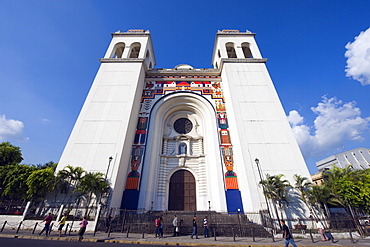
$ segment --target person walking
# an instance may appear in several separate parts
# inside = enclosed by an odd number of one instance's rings
[[[206,216],[203,221],[204,231],[204,238],[205,238],[209,237],[208,232],[208,221],[207,216]]]
[[[156,231],[155,230],[155,235],[156,239],[158,236],[160,239],[160,226],[161,224],[160,217],[157,217],[155,221]]]
[[[62,230],[65,224],[66,224],[67,216],[69,214],[65,213],[62,217],[59,222],[58,233],[59,231],[59,237],[61,237]]]
[[[83,217],[82,221],[79,223],[80,229],[78,233],[79,239],[78,241],[82,242],[81,241],[83,240],[83,236],[86,230],[87,224],[88,226],[88,222],[86,218],[87,217]]]
[[[163,238],[163,218],[161,217],[158,219],[160,220],[159,231],[159,238]]]
[[[113,217],[113,216],[109,214],[106,218],[105,221],[105,223],[106,231],[104,232],[108,233],[109,230],[111,225],[111,221]]]
[[[172,223],[174,228],[174,231],[173,236],[177,236],[181,235],[179,234],[178,219],[176,215],[174,215],[174,218]]]
[[[193,238],[193,236],[196,235],[196,239],[200,239],[198,238],[197,225],[197,218],[195,215],[193,218],[193,231],[191,235],[192,240]]]
[[[282,227],[283,233],[283,237],[285,240],[285,247],[288,247],[289,244],[291,244],[295,247],[297,247],[297,246],[294,241],[292,237],[292,234],[291,234],[289,229],[285,223],[285,221],[283,220],[281,220]]]
[[[46,236],[50,235],[49,234],[50,229],[50,225],[53,219],[51,212],[50,214],[49,212],[48,216],[45,217],[41,223],[45,222],[45,224],[43,230],[38,234],[40,235],[45,231]]]
[[[329,239],[325,234],[325,230],[323,224],[317,220],[315,220],[317,227],[319,233],[321,237],[321,241],[328,241]]]

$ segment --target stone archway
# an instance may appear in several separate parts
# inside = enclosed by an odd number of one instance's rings
[[[169,191],[168,210],[172,210],[177,211],[177,210],[188,211],[196,211],[196,186],[195,179],[191,172],[184,170],[177,170],[171,177],[169,187]]]

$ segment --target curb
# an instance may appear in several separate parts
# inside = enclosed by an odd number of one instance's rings
[[[214,246],[237,247],[273,247],[285,245],[283,243],[279,244],[247,244],[249,243],[242,244],[238,244],[216,243],[203,243],[173,242],[162,242],[152,241],[132,240],[106,239],[98,239],[84,238],[82,242],[96,242],[111,243],[134,244],[153,245],[176,246]],[[33,239],[45,240],[62,241],[74,242],[78,242],[78,238],[70,237],[54,237],[38,236],[20,235],[4,234],[0,234],[0,237],[7,238]],[[315,245],[304,245],[300,244],[299,247],[312,247]],[[320,245],[320,247],[332,247],[332,245]],[[369,246],[357,245],[355,247],[367,247]]]

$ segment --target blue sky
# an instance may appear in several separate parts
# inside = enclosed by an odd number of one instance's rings
[[[172,68],[179,64],[189,64],[196,68],[210,68],[216,30],[228,29],[249,30],[256,33],[256,40],[264,58],[268,58],[267,66],[311,173],[316,173],[315,162],[330,155],[358,147],[370,148],[370,107],[369,103],[370,81],[370,0],[338,0],[276,1],[272,0],[186,1],[137,0],[133,1],[104,0],[98,1],[77,0],[71,1],[39,0],[0,1],[0,142],[7,141],[21,148],[25,164],[43,164],[50,161],[58,161],[100,64],[98,59],[103,57],[111,39],[110,34],[118,30],[139,29],[151,30],[157,64],[155,68]]]

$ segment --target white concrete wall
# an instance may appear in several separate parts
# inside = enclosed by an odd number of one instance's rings
[[[234,156],[235,170],[237,174],[245,211],[256,211],[262,208],[267,208],[261,188],[257,186],[260,180],[254,158],[259,158],[263,174],[277,175],[282,174],[294,185],[293,175],[298,174],[305,177],[310,178],[308,170],[297,143],[294,137],[281,103],[265,65],[263,62],[249,62],[243,61],[237,62],[227,59],[225,46],[226,42],[242,43],[244,39],[251,43],[251,48],[254,58],[261,58],[260,54],[252,36],[233,35],[227,36],[221,34],[216,42],[216,49],[223,51],[222,70],[222,84],[226,101],[226,107],[228,114],[230,134],[234,149]],[[308,216],[308,212],[288,212],[288,217],[294,216],[291,214],[304,214],[301,216]],[[295,196],[291,203],[304,207]]]
[[[75,167],[81,167],[90,172],[101,172],[104,174],[108,173],[107,177],[112,186],[111,201],[111,207],[120,207],[121,200],[129,166],[129,159],[137,122],[141,96],[144,85],[145,74],[144,58],[133,61],[129,59],[117,61],[113,59],[103,60],[71,134],[65,148],[58,165],[57,170],[62,170],[66,165],[71,165]],[[117,42],[125,41],[128,45],[131,42],[141,42],[142,44],[139,57],[144,57],[147,49],[151,48],[151,44],[148,44],[148,36],[141,36],[137,37],[127,36],[113,38],[107,52],[109,54]],[[109,157],[113,157],[113,159],[108,170]]]

